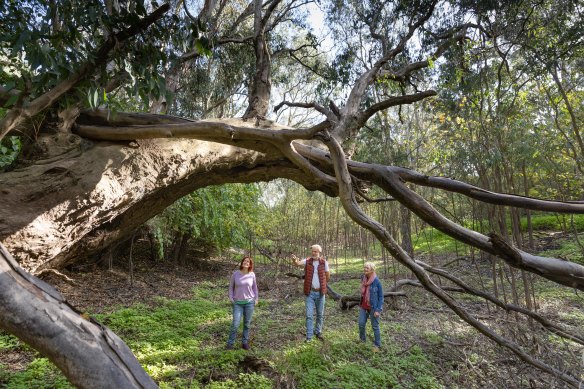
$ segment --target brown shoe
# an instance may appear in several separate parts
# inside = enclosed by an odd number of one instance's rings
[[[372,352],[377,353],[378,353],[382,350],[377,346],[373,346],[372,348]]]
[[[250,348],[249,344],[245,343],[242,344],[242,349],[247,350],[251,349]]]

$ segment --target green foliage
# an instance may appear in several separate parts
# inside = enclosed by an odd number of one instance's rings
[[[335,323],[335,328],[327,332],[327,340],[330,344],[324,348],[319,347],[320,343],[308,343],[286,349],[283,354],[283,360],[278,365],[284,367],[286,373],[294,375],[297,379],[300,387],[350,388],[361,387],[393,387],[398,386],[406,388],[436,388],[440,387],[432,375],[434,368],[419,347],[414,347],[401,355],[395,355],[399,352],[391,345],[383,346],[383,351],[378,354],[371,352],[371,344],[362,344],[356,339],[355,326],[343,319]]]
[[[460,247],[463,245],[449,236],[433,228],[427,228],[423,230],[412,239],[415,251],[427,252],[431,252],[436,254],[453,253]]]
[[[455,253],[468,247],[445,234],[433,228],[425,228],[413,237],[414,249],[421,252],[431,252],[435,254]],[[532,215],[531,220],[531,224],[533,231],[562,231],[567,227],[569,231],[573,231],[572,224],[579,231],[584,231],[584,215],[564,216],[566,215],[547,215]],[[565,239],[556,239],[561,245],[560,249],[544,251],[542,255],[554,256],[564,258],[579,263],[584,263],[584,255],[577,244],[572,237]],[[521,217],[520,222],[522,232],[528,231],[528,226],[526,217]],[[510,226],[510,222],[506,223]]]
[[[10,166],[14,161],[17,157],[20,152],[21,148],[21,142],[20,137],[16,136],[10,136],[4,138],[0,140],[0,171]]]
[[[93,108],[104,105],[115,109],[136,97],[142,100],[141,110],[148,107],[152,98],[168,97],[163,69],[178,55],[173,51],[189,40],[190,22],[169,13],[149,28],[147,33],[125,41],[123,51],[115,48],[109,61],[96,57],[98,50],[110,35],[135,25],[158,5],[140,0],[127,3],[113,2],[114,8],[108,11],[102,1],[92,0],[81,2],[70,0],[61,0],[50,2],[35,0],[31,1],[15,0],[0,3],[0,53],[0,83],[9,89],[28,92],[24,102],[37,97],[46,92],[78,70],[83,63],[101,61],[100,65],[93,68],[93,77],[89,77],[77,85],[75,94],[68,95],[58,103],[63,106],[75,100]],[[129,74],[129,82],[124,85],[118,96],[106,97],[103,87],[113,78],[122,74]],[[202,50],[208,55],[209,45],[204,43],[206,38],[198,38]],[[12,99],[4,106],[11,107],[17,100]]]
[[[201,245],[212,247],[222,250],[228,247],[247,247],[250,237],[263,231],[262,216],[265,210],[259,199],[260,193],[256,184],[229,184],[203,188],[179,200],[160,215],[153,219],[149,223],[158,242],[159,254],[163,258],[164,246],[170,244],[176,234],[188,234]]]
[[[104,105],[108,102],[107,95],[105,91],[106,90],[94,89],[94,90],[90,88],[87,93],[87,99],[89,107],[93,109],[97,109],[100,105]]]
[[[566,226],[571,231],[573,230],[572,225],[579,231],[584,231],[584,215],[575,215],[571,216],[561,215],[537,215],[532,217],[531,223],[534,231],[562,231]],[[521,218],[521,225],[522,231],[527,231],[527,222],[526,218]]]
[[[274,387],[272,381],[266,377],[262,375],[254,373],[249,374],[245,373],[239,373],[238,377],[234,380],[230,379],[222,382],[212,382],[205,388],[214,389],[270,389]]]
[[[27,389],[31,388],[46,389],[70,389],[74,388],[66,379],[58,369],[46,358],[36,358],[27,366],[25,370],[17,373],[7,371],[0,363],[0,386],[6,389]]]
[[[19,348],[23,345],[22,344],[19,339],[12,335],[8,334],[4,334],[0,332],[0,350],[5,351],[9,351],[14,350]]]

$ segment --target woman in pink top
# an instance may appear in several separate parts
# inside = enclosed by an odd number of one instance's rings
[[[229,288],[229,298],[233,306],[233,318],[230,330],[230,333],[227,344],[227,349],[233,349],[237,333],[242,317],[244,318],[242,342],[242,349],[249,350],[249,331],[255,306],[258,302],[258,289],[255,274],[253,271],[253,261],[251,257],[245,256],[240,263],[239,270],[235,271],[231,278]]]

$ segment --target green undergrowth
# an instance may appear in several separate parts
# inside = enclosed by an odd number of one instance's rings
[[[190,299],[178,300],[159,297],[128,307],[120,307],[95,315],[96,319],[108,326],[126,342],[147,372],[161,388],[252,388],[256,389],[286,387],[309,388],[439,388],[446,387],[435,364],[440,364],[445,342],[462,342],[474,336],[472,329],[456,320],[447,320],[440,302],[428,299],[427,295],[415,288],[409,291],[407,301],[408,307],[422,307],[436,312],[435,324],[403,318],[403,314],[386,306],[381,325],[382,350],[379,354],[372,351],[372,331],[368,322],[368,342],[363,344],[358,341],[357,310],[341,311],[335,301],[328,297],[325,313],[325,341],[305,342],[304,297],[294,283],[289,284],[285,292],[277,296],[270,290],[262,290],[260,304],[256,307],[251,335],[251,351],[225,349],[232,309],[227,301],[227,277],[201,282],[192,289]],[[64,377],[51,363],[14,337],[0,333],[0,353],[23,352],[30,356],[30,362],[19,371],[10,370],[0,363],[0,388],[18,389],[31,388],[71,388]],[[546,281],[536,282],[538,301],[547,304],[543,309],[547,310],[573,300],[573,309],[562,308],[558,313],[567,325],[582,326],[584,316],[579,309],[583,298],[573,291]],[[338,277],[333,277],[331,285],[339,294],[352,295],[358,293],[362,259],[355,258],[347,261]],[[451,379],[466,385],[463,367],[452,370],[452,374],[462,374]],[[457,296],[467,305],[477,298]],[[383,279],[384,286],[389,287],[393,280]],[[549,342],[561,342],[550,337]]]
[[[5,355],[16,353],[22,356],[30,357],[30,362],[22,370],[16,371],[11,371],[6,364],[0,363],[0,388],[7,389],[27,389],[31,388],[48,389],[68,389],[73,388],[61,373],[48,359],[43,357],[27,345],[14,336],[0,332],[0,354]]]
[[[341,311],[332,299],[327,300],[325,315],[325,341],[304,342],[304,302],[302,294],[292,291],[286,299],[271,300],[267,291],[256,308],[251,336],[252,351],[237,349],[226,351],[225,346],[231,319],[231,309],[226,297],[227,280],[215,284],[211,282],[200,284],[193,289],[192,298],[187,300],[176,300],[157,298],[147,304],[139,304],[104,314],[95,315],[96,319],[108,326],[128,344],[144,368],[162,388],[275,388],[289,384],[299,388],[323,387],[328,388],[385,387],[414,388],[441,388],[434,376],[435,367],[418,346],[403,350],[393,342],[393,335],[398,332],[391,323],[390,314],[381,324],[383,349],[380,353],[372,352],[372,342],[363,344],[358,341],[357,310]],[[10,372],[0,366],[0,388],[70,388],[62,374],[46,359],[36,356],[24,371]],[[15,338],[9,335],[0,335],[0,352],[17,349],[24,346]],[[356,282],[352,280],[336,282],[337,288],[343,292],[355,289]],[[248,363],[250,358],[263,364],[263,368],[254,370]],[[368,336],[372,337],[371,326],[367,326]]]
[[[573,236],[569,236],[571,237],[557,239],[555,243],[556,243],[557,248],[552,249],[544,251],[539,255],[554,257],[563,259],[567,260],[584,265],[584,251],[578,244],[578,243]],[[584,235],[578,233],[579,239],[581,244],[584,245]]]
[[[535,288],[538,300],[552,305],[557,304],[572,304],[578,306],[584,305],[584,295],[575,289],[564,287],[558,287],[558,285],[550,281],[541,278],[535,285]]]
[[[579,231],[584,231],[584,215],[556,215],[535,215],[531,217],[532,230],[543,230],[560,231],[565,229],[571,231],[575,228]],[[527,231],[527,219],[523,217],[521,220],[521,227],[522,231]]]
[[[329,265],[331,270],[331,274],[358,274],[362,272],[364,263],[367,262],[362,258],[358,258],[350,257],[348,258],[338,258],[336,261],[329,259]]]
[[[0,387],[7,389],[27,389],[31,388],[40,389],[68,389],[73,387],[62,374],[47,358],[43,358],[39,356],[31,361],[28,365],[25,370],[18,372],[12,372],[7,369],[5,365],[0,364]]]
[[[431,252],[435,254],[441,254],[452,253],[463,249],[463,245],[447,235],[433,228],[429,228],[422,230],[419,234],[412,236],[412,242],[415,252]]]
[[[439,254],[445,254],[466,255],[467,246],[459,242],[447,235],[433,228],[423,228],[419,233],[412,235],[412,242],[416,252]],[[531,219],[532,230],[536,232],[559,231],[573,231],[574,227],[577,231],[584,231],[584,215],[575,215],[571,216],[561,215],[542,215],[533,215]],[[557,251],[551,251],[546,255],[554,255],[580,263],[584,265],[584,256],[579,248],[573,238],[562,239],[563,247]],[[522,217],[520,221],[522,232],[526,233],[528,229],[528,225],[526,217]],[[473,229],[468,224],[463,227]],[[486,234],[490,231],[478,231]],[[506,225],[511,226],[510,222]],[[584,237],[580,239],[584,241]]]
[[[284,368],[284,372],[295,376],[298,387],[307,388],[317,387],[332,388],[346,388],[369,387],[437,388],[441,387],[432,375],[434,368],[419,347],[414,347],[405,353],[395,347],[391,343],[383,346],[383,352],[378,354],[371,352],[371,344],[362,344],[356,340],[354,327],[346,330],[336,330],[327,332],[327,340],[324,344],[318,341],[289,346],[279,353],[279,366]]]

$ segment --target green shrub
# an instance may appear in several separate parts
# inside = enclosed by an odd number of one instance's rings
[[[9,334],[5,334],[0,332],[0,351],[4,350],[9,351],[14,350],[20,348],[22,344],[19,339],[14,336]]]
[[[22,147],[20,137],[16,136],[9,136],[0,140],[0,172],[11,165],[15,161],[19,154]]]

